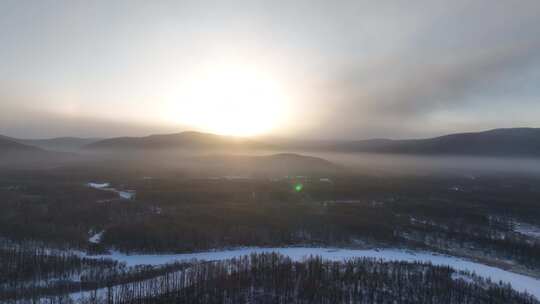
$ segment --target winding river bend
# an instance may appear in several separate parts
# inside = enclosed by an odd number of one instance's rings
[[[90,182],[86,184],[88,187],[93,188],[99,190],[112,192],[116,193],[119,197],[123,199],[130,200],[134,199],[136,194],[135,191],[131,190],[120,190],[111,187],[110,183],[100,183]]]
[[[337,261],[353,258],[360,258],[364,257],[381,259],[387,261],[429,262],[434,265],[449,266],[459,271],[467,271],[483,277],[488,278],[495,282],[502,282],[511,284],[514,289],[521,292],[527,292],[540,300],[540,280],[527,276],[518,274],[498,268],[451,256],[422,251],[414,251],[399,249],[368,249],[364,250],[358,249],[325,248],[307,247],[286,247],[264,248],[253,247],[237,249],[179,254],[152,255],[140,254],[129,255],[117,252],[108,255],[88,256],[95,258],[108,258],[125,263],[129,266],[144,265],[162,265],[177,261],[188,261],[196,259],[202,261],[214,261],[230,259],[253,253],[267,253],[276,252],[289,257],[294,260],[301,260],[310,256],[319,256],[325,259]],[[71,294],[73,299],[80,299],[90,296],[85,292]]]

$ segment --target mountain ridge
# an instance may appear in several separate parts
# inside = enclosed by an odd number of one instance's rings
[[[41,152],[45,152],[45,151],[37,147],[35,147],[28,145],[23,144],[16,141],[9,137],[0,135],[0,153],[15,152],[34,152],[38,153]]]
[[[267,147],[267,144],[248,138],[220,135],[193,131],[185,131],[185,132],[166,134],[157,134],[141,137],[119,137],[102,140],[84,146],[83,149],[94,150],[119,150],[142,149],[148,149],[152,150],[184,148],[189,149],[214,148],[262,148]]]
[[[354,141],[336,145],[335,150],[345,152],[363,152],[397,154],[438,155],[460,155],[483,156],[540,156],[540,128],[504,128],[502,129],[494,129],[478,132],[454,133],[431,138],[421,139],[405,139],[401,140],[383,139],[377,139]]]
[[[108,151],[142,151],[174,149],[209,150],[263,150],[284,152],[295,151],[313,151],[357,153],[403,154],[408,155],[440,155],[540,157],[540,128],[500,128],[477,132],[453,133],[435,137],[414,139],[397,139],[377,138],[361,140],[320,141],[312,140],[278,140],[229,136],[192,131],[167,134],[155,134],[139,137],[119,137],[104,139],[89,139],[70,137],[63,137],[40,140],[24,140],[1,136],[2,139],[28,146],[34,146],[47,150],[55,150],[55,142],[69,141],[64,150]]]

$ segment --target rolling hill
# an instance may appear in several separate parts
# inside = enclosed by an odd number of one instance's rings
[[[0,136],[0,154],[13,153],[35,153],[37,154],[44,151],[36,147],[33,147],[28,145],[22,144],[8,137],[2,136]]]
[[[283,176],[289,175],[333,174],[342,169],[339,166],[322,158],[315,157],[291,153],[281,153],[277,154],[252,156],[254,155],[210,155],[195,157],[190,160],[190,164],[198,168],[219,169],[223,174],[230,173],[228,174],[249,175],[266,174]]]
[[[153,135],[142,137],[123,137],[107,139],[88,144],[84,148],[88,150],[108,150],[112,151],[119,150],[156,150],[179,149],[236,149],[259,149],[268,148],[269,145],[254,140],[237,137],[216,135],[212,134],[189,131],[175,134]]]
[[[79,150],[83,147],[89,144],[102,140],[98,138],[89,138],[67,137],[56,137],[58,138],[42,139],[13,139],[18,142],[26,145],[38,147],[44,149],[54,151],[73,152]]]
[[[80,157],[75,153],[51,151],[18,142],[14,139],[0,135],[0,168],[23,169],[41,169],[52,168],[73,162],[79,161]]]

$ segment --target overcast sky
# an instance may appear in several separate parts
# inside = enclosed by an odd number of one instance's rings
[[[182,109],[180,86],[198,64],[227,60],[266,70],[287,89],[292,114],[275,129],[273,135],[331,139],[386,137],[394,138],[421,137],[464,131],[474,131],[501,127],[540,126],[540,0],[362,1],[358,0],[216,1],[94,1],[0,0],[0,134],[21,137],[142,135],[191,129],[181,121],[166,120],[172,109]]]

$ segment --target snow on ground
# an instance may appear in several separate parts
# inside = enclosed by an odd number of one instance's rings
[[[324,205],[331,204],[359,204],[363,202],[360,200],[332,200],[330,201],[324,201],[323,203]]]
[[[88,241],[91,243],[97,244],[101,242],[102,237],[105,231],[104,230],[97,233],[96,233],[89,238]]]
[[[452,279],[457,280],[462,280],[466,282],[471,284],[475,282],[473,278],[470,276],[466,275],[462,273],[457,272],[452,274]]]
[[[348,249],[326,248],[290,247],[280,248],[259,248],[255,247],[230,250],[180,254],[152,255],[129,255],[117,252],[108,255],[88,256],[95,258],[109,258],[125,263],[129,266],[142,265],[162,265],[177,261],[189,261],[194,259],[208,261],[225,260],[253,253],[265,253],[276,252],[289,257],[294,260],[301,260],[310,256],[320,256],[325,259],[337,261],[353,258],[360,258],[364,257],[381,259],[387,261],[430,262],[434,265],[449,266],[459,271],[468,271],[496,282],[510,283],[515,290],[529,293],[540,299],[540,280],[478,263],[455,257],[420,251],[412,251],[400,249],[368,249],[364,250]]]
[[[91,182],[87,183],[87,186],[92,188],[104,191],[108,191],[113,192],[119,195],[119,197],[125,199],[130,200],[135,198],[136,194],[137,193],[133,190],[118,190],[114,188],[110,187],[110,183],[98,183]]]
[[[116,191],[120,197],[130,200],[134,198],[135,196],[135,191],[129,190],[127,191]]]
[[[103,189],[109,187],[110,187],[110,183],[99,183],[90,182],[86,184],[88,185],[87,186],[92,188],[99,189]]]
[[[515,224],[515,232],[528,236],[533,238],[540,239],[540,227],[533,225],[525,223],[521,223],[519,222]]]

